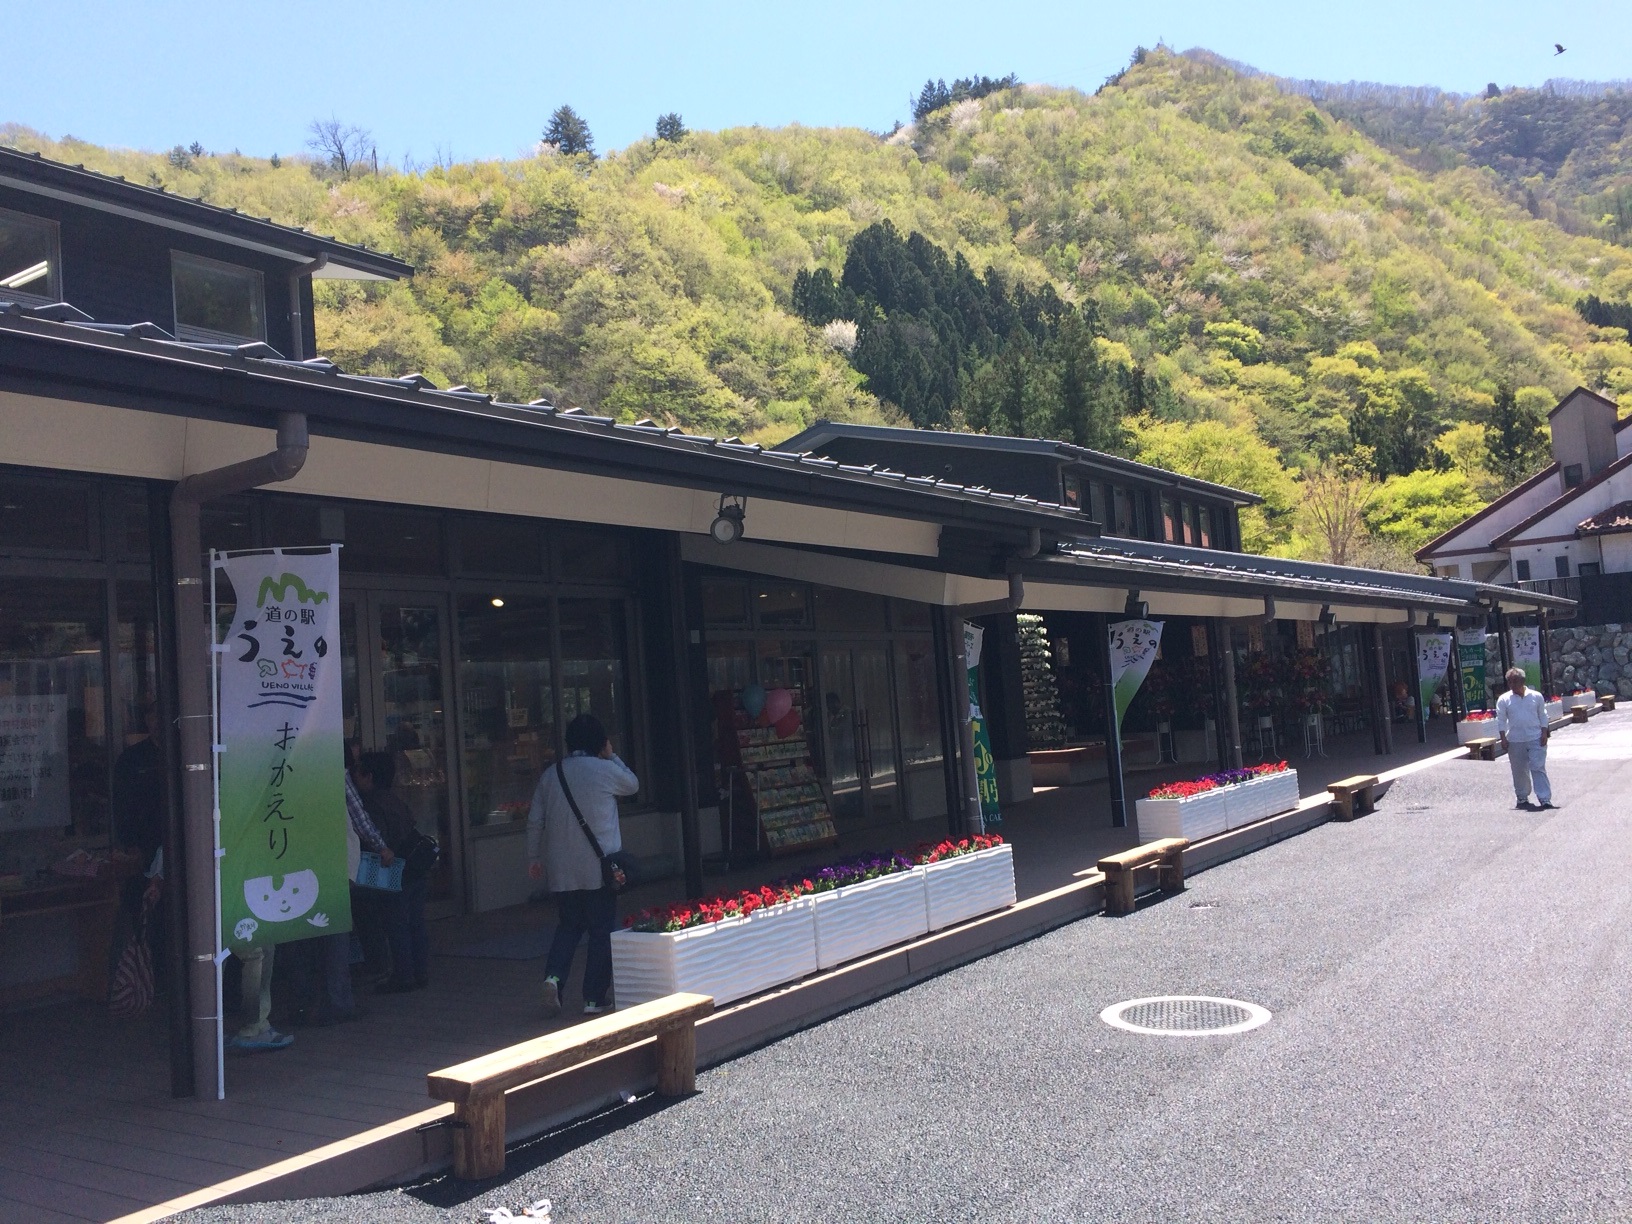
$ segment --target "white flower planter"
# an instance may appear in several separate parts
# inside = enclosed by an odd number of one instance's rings
[[[1263,816],[1267,817],[1291,810],[1297,807],[1302,798],[1296,769],[1289,769],[1274,774],[1266,775],[1259,780],[1263,798]]]
[[[813,894],[817,966],[824,970],[883,948],[924,935],[929,930],[924,866],[915,867],[909,870],[850,885],[827,892]]]
[[[1164,837],[1181,837],[1194,841],[1223,832],[1226,827],[1226,801],[1223,789],[1214,789],[1186,799],[1161,799],[1141,798],[1136,801],[1136,819],[1140,841],[1148,841]]]
[[[1563,710],[1570,710],[1579,706],[1585,706],[1589,707],[1596,702],[1595,694],[1591,693],[1567,694],[1562,699]]]
[[[711,995],[719,1006],[806,976],[817,969],[814,905],[808,896],[741,917],[695,927],[673,933],[615,931],[612,936],[614,991],[619,1009],[681,991]]]
[[[927,930],[935,931],[964,920],[1014,904],[1016,899],[1012,847],[1006,843],[991,849],[958,856],[925,865],[924,871]]]
[[[1564,709],[1564,703],[1562,699],[1561,700],[1546,702],[1545,704],[1546,716],[1549,722],[1556,721],[1563,717]]]
[[[1496,721],[1492,719],[1471,720],[1463,719],[1456,723],[1457,742],[1464,745],[1475,739],[1484,738],[1493,738],[1497,736]]]
[[[1256,779],[1220,788],[1219,793],[1223,796],[1225,813],[1224,829],[1229,830],[1256,821],[1265,815],[1263,786],[1262,779]]]

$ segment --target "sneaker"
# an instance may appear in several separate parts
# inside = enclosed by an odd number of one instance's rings
[[[1515,810],[1520,810],[1531,811],[1536,809],[1528,798],[1524,798],[1517,801],[1515,805]]]
[[[270,1029],[264,1033],[251,1037],[236,1035],[229,1040],[227,1047],[235,1051],[249,1053],[284,1049],[293,1043],[293,1035],[282,1034]]]
[[[598,1015],[610,1010],[609,1004],[586,1001],[583,1006],[583,1014],[588,1015]]]
[[[544,981],[542,991],[542,1007],[546,1017],[553,1017],[561,1011],[559,981],[553,977],[547,977]]]
[[[1556,810],[1556,805],[1550,801],[1542,801],[1539,805],[1539,810]]]

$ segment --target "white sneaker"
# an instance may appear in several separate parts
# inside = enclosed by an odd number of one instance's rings
[[[561,1007],[558,980],[552,977],[547,977],[544,981],[542,991],[542,1007],[546,1017],[552,1017],[560,1013]]]
[[[598,1015],[610,1010],[610,1006],[606,1004],[602,1004],[586,1001],[583,1006],[583,1014],[588,1015]]]

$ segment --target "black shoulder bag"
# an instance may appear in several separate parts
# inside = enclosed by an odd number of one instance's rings
[[[556,768],[561,789],[579,825],[600,862],[603,886],[614,894],[620,893],[627,886],[627,876],[623,868],[614,857],[605,853],[578,806],[565,777],[564,762],[558,762]]]

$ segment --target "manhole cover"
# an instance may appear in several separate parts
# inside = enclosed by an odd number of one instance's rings
[[[1179,1036],[1207,1036],[1246,1032],[1268,1022],[1272,1013],[1258,1005],[1230,999],[1201,996],[1163,996],[1137,999],[1113,1005],[1100,1013],[1101,1020],[1114,1027],[1141,1034]]]

